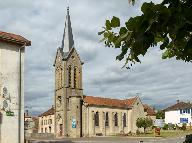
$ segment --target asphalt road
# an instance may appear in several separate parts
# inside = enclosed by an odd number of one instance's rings
[[[183,143],[185,139],[184,137],[176,138],[171,138],[167,139],[163,138],[137,138],[121,137],[122,138],[114,137],[96,137],[94,138],[85,138],[75,139],[59,140],[55,140],[49,141],[51,140],[37,141],[31,141],[28,143]]]
[[[183,143],[185,139],[184,137],[178,138],[171,138],[167,139],[163,138],[116,138],[111,137],[109,138],[93,138],[85,139],[75,140],[72,142],[77,143],[142,143],[140,142],[147,143]]]

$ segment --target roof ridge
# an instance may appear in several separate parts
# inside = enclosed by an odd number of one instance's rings
[[[47,111],[46,111],[39,115],[38,117],[44,116],[53,115],[54,113],[54,107],[49,108]]]
[[[101,97],[89,96],[85,96],[84,94],[84,99],[83,99],[85,103],[87,103],[89,105],[98,105],[103,106],[118,107],[125,108],[132,107],[135,102],[137,98],[135,97],[136,98],[124,99],[125,100],[119,99],[105,98]]]
[[[188,108],[192,108],[192,104],[191,103],[187,103],[187,102],[182,101],[180,102],[179,102],[168,107],[164,109],[165,111],[178,110]]]
[[[83,96],[89,97],[100,98],[105,99],[118,100],[123,101],[132,99],[136,99],[136,97],[133,97],[124,99],[110,98],[106,97],[94,96],[85,95]]]

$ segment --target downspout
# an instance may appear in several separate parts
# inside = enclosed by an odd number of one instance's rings
[[[0,110],[0,143],[1,143],[2,139],[1,135],[2,137],[1,133],[2,135],[1,126],[3,118],[3,115],[1,111],[1,107]],[[1,71],[0,73],[0,98],[2,95],[1,96],[2,92],[1,94],[2,91],[1,90],[3,85],[2,84],[3,77]],[[0,58],[1,56],[1,49],[0,51]],[[0,64],[0,69],[1,67],[1,62]]]
[[[19,49],[19,101],[18,105],[19,103],[18,115],[19,119],[18,120],[18,126],[19,124],[18,129],[18,143],[22,143],[21,138],[22,140],[22,133],[20,133],[24,130],[21,128],[21,121],[24,115],[23,116],[21,111],[22,109],[22,56],[21,52],[22,50],[26,45],[26,43],[23,44],[25,45],[22,45]]]
[[[0,143],[1,141],[1,127],[3,115],[0,111]],[[0,108],[0,110],[1,110],[1,109]]]
[[[88,138],[89,136],[89,107],[87,105],[87,110],[88,114],[87,117],[88,129]]]

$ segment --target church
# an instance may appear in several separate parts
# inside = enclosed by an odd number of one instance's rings
[[[55,71],[55,128],[55,137],[57,138],[70,137],[74,138],[79,137],[88,137],[100,135],[104,136],[122,134],[135,133],[138,129],[136,126],[136,120],[141,117],[145,117],[145,114],[142,102],[138,96],[128,99],[121,100],[117,99],[104,98],[102,97],[86,96],[83,94],[82,71],[83,62],[80,56],[74,46],[74,42],[71,23],[69,11],[68,7],[66,18],[64,31],[63,38],[61,46],[57,50],[55,59],[54,63]]]

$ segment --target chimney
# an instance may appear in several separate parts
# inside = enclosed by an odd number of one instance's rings
[[[181,101],[177,100],[177,104],[178,103]]]

